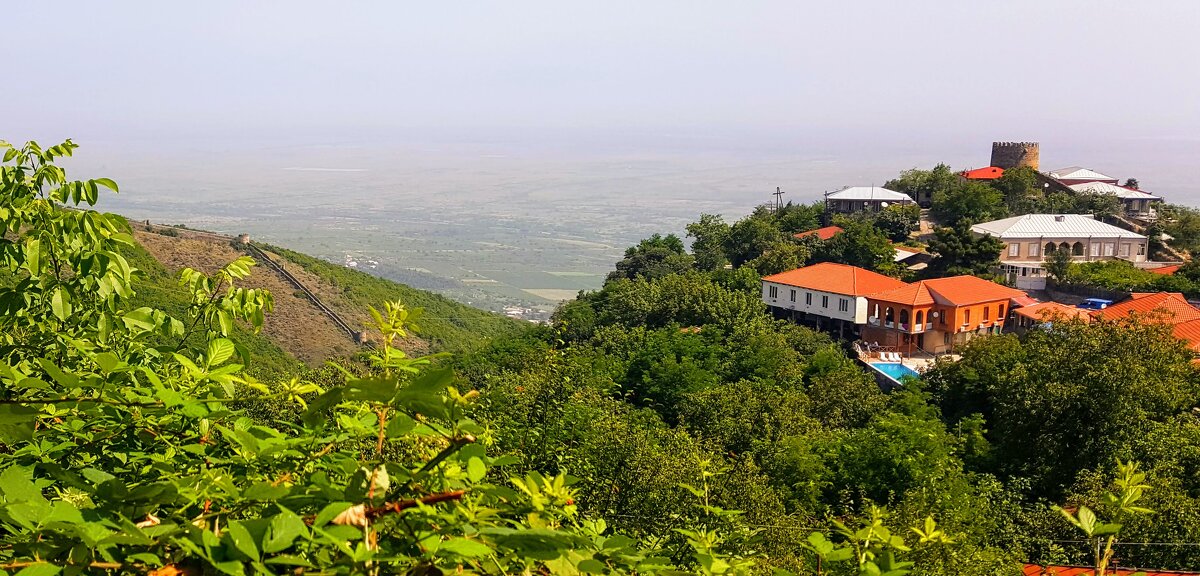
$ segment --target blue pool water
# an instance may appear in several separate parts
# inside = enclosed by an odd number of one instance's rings
[[[885,374],[898,382],[905,376],[916,378],[920,377],[919,373],[899,363],[871,363],[870,365],[874,368]]]

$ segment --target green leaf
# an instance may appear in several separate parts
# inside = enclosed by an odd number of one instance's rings
[[[17,576],[52,576],[59,573],[62,569],[58,566],[47,563],[39,563],[28,566],[16,573]]]
[[[250,558],[256,560],[260,559],[258,548],[251,534],[241,522],[233,521],[228,524],[226,534],[236,550],[241,553]]]
[[[601,574],[608,572],[608,567],[603,563],[595,559],[589,558],[580,561],[577,565],[577,569],[582,572]]]
[[[471,482],[478,482],[485,476],[487,471],[486,466],[480,458],[476,457],[472,457],[468,460],[467,467],[467,474]]]
[[[70,302],[70,298],[68,293],[60,287],[56,287],[52,295],[51,302],[51,308],[53,315],[60,320],[64,321],[71,315],[72,309]]]
[[[29,238],[26,240],[25,253],[25,267],[32,277],[39,276],[41,271],[40,252],[40,240],[36,238]]]
[[[353,504],[346,502],[337,502],[326,505],[316,516],[313,523],[313,527],[321,527],[328,523],[334,518],[352,506]]]
[[[266,532],[262,548],[265,553],[274,553],[287,549],[295,539],[307,533],[307,529],[302,519],[290,511],[283,509],[280,513],[272,518]]]
[[[237,348],[231,340],[224,338],[219,338],[209,342],[206,353],[206,365],[210,368],[220,365],[233,356]]]
[[[92,180],[92,182],[105,187],[109,189],[114,192],[119,192],[118,185],[112,180],[108,178],[97,178]]]
[[[44,500],[40,490],[34,485],[32,470],[17,466],[11,466],[0,473],[0,494],[6,502],[23,502]]]
[[[448,552],[465,557],[477,557],[489,555],[493,552],[492,548],[483,543],[465,538],[453,538],[440,543],[438,550],[440,552]]]
[[[137,333],[150,331],[154,329],[156,324],[153,319],[153,309],[149,307],[142,307],[125,314],[122,318],[126,328]]]

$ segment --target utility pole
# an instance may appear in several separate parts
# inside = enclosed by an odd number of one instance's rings
[[[775,208],[777,212],[781,211],[783,207],[782,196],[785,192],[783,192],[778,186],[773,194],[775,197]]]

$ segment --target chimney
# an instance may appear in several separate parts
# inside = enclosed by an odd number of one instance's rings
[[[1055,217],[1055,221],[1058,222],[1064,222],[1065,220],[1065,216],[1063,215],[1056,215]]]

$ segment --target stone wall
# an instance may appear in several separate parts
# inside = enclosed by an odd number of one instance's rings
[[[992,142],[991,165],[1006,169],[1023,166],[1029,166],[1035,170],[1039,169],[1039,144],[1035,142]]]

